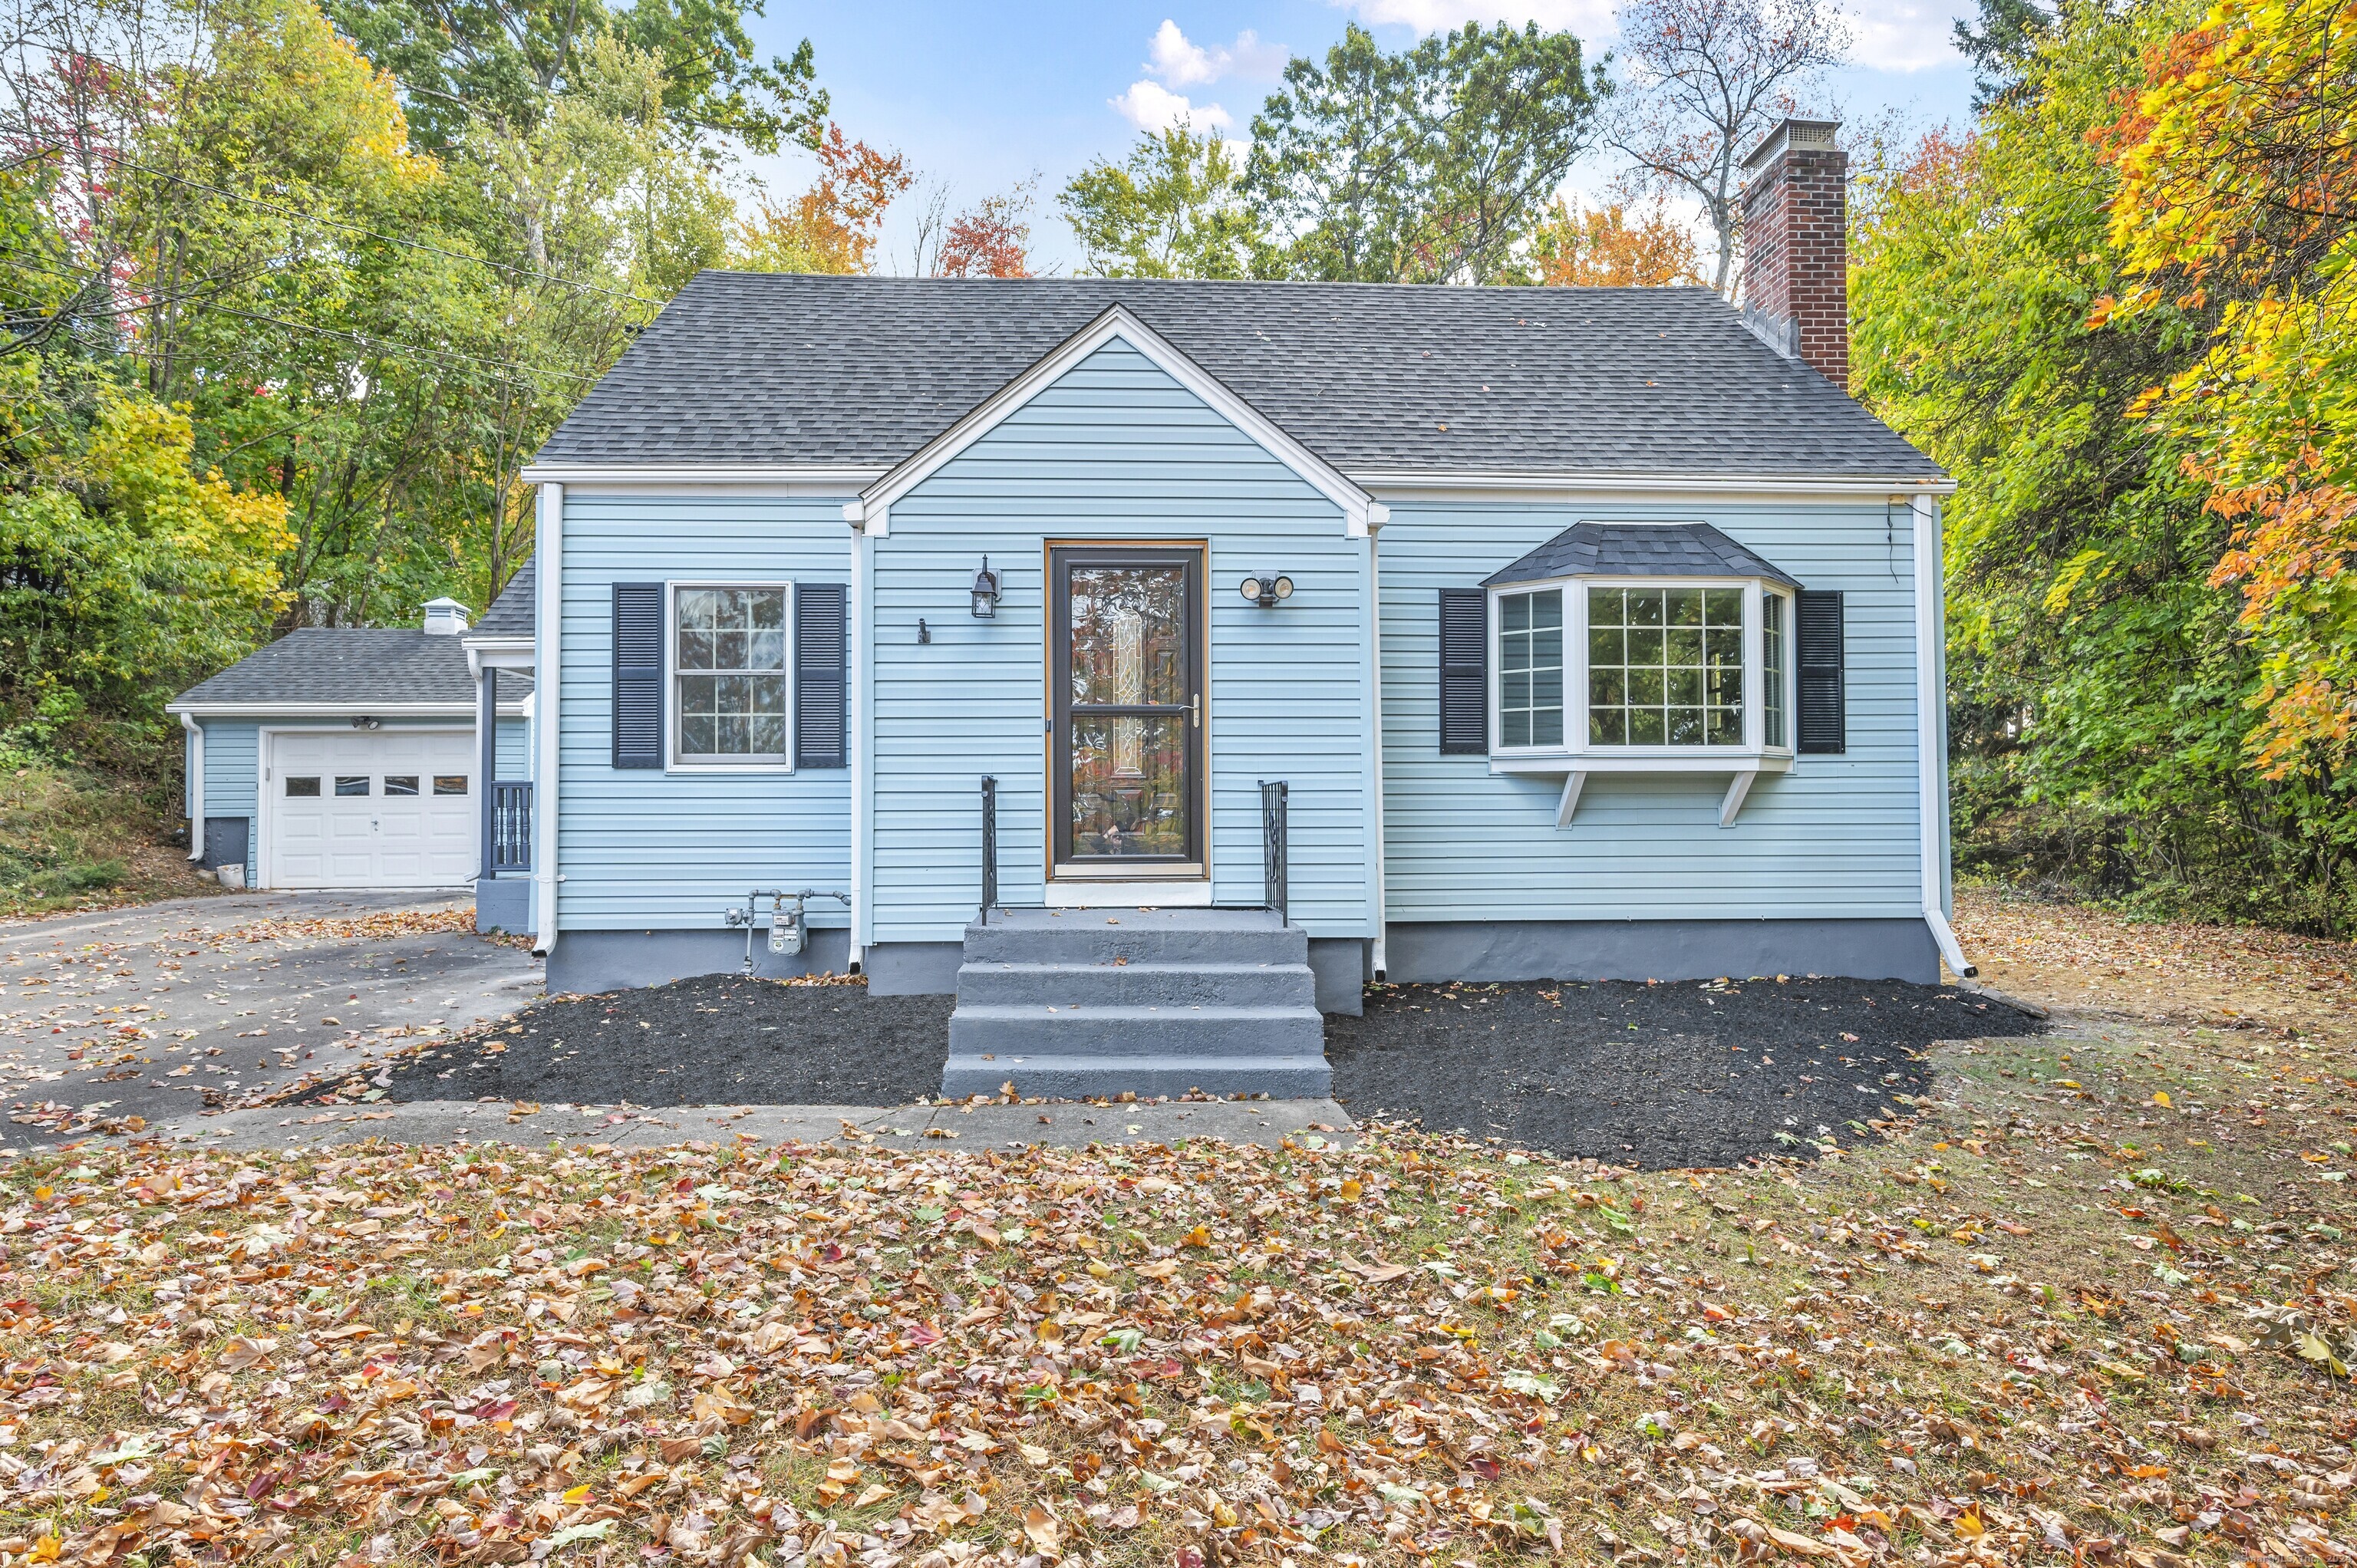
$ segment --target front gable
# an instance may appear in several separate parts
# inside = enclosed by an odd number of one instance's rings
[[[872,537],[888,536],[891,505],[993,435],[1006,435],[1046,393],[1069,392],[1096,371],[1114,371],[1122,361],[1145,360],[1197,412],[1232,430],[1340,509],[1348,538],[1365,538],[1371,518],[1380,524],[1383,511],[1364,490],[1241,399],[1125,309],[1115,306],[864,490],[845,514]]]

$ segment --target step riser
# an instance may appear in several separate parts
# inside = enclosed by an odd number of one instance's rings
[[[963,946],[964,962],[1110,964],[1118,958],[1134,963],[1305,964],[1308,960],[1308,935],[1297,928],[1286,930],[1116,929],[1100,922],[1096,925],[1063,929],[969,927]]]
[[[1312,1009],[1272,1009],[1245,1012],[1188,1009],[1147,1014],[1103,1010],[1047,1014],[1033,1008],[982,1009],[962,1006],[951,1016],[949,1047],[952,1057],[994,1054],[1005,1061],[1017,1057],[1096,1055],[1116,1058],[1215,1057],[1323,1058],[1323,1019]]]
[[[1264,1056],[1182,1059],[1150,1058],[1123,1062],[1093,1057],[1035,1057],[1019,1065],[979,1061],[952,1053],[943,1073],[943,1093],[959,1100],[976,1093],[996,1096],[1009,1080],[1024,1097],[1086,1099],[1132,1092],[1139,1096],[1181,1095],[1193,1089],[1213,1094],[1264,1094],[1281,1099],[1327,1098],[1331,1090],[1330,1072],[1323,1060],[1272,1059]]]
[[[961,969],[957,983],[960,1005],[1039,1005],[1127,1008],[1209,1006],[1297,1008],[1316,1006],[1315,977],[1306,965],[1275,967],[1165,965],[1023,965],[970,964]]]

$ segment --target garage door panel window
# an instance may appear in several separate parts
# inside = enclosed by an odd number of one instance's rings
[[[371,779],[364,776],[337,776],[335,779],[334,793],[339,798],[368,797],[371,793]]]
[[[383,794],[388,797],[414,797],[419,794],[419,776],[388,776],[383,779]]]
[[[297,777],[289,776],[285,781],[285,793],[287,798],[303,799],[320,797],[322,779],[317,776]]]
[[[681,586],[673,591],[674,761],[688,766],[785,766],[789,756],[788,588],[787,585]]]
[[[435,776],[433,791],[436,796],[466,796],[468,791],[468,780],[467,776],[459,775]]]

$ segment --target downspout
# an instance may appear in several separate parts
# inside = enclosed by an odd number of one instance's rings
[[[867,799],[869,759],[866,718],[867,677],[869,541],[865,529],[865,502],[856,500],[845,504],[842,512],[850,530],[851,567],[849,646],[846,650],[847,677],[847,737],[852,822],[852,855],[847,970],[861,973],[869,940],[869,839],[872,829]]]
[[[1372,852],[1374,933],[1370,966],[1376,980],[1383,979],[1387,970],[1387,852],[1383,787],[1385,764],[1383,753],[1381,618],[1383,613],[1379,568],[1379,535],[1390,514],[1388,507],[1377,501],[1369,505],[1367,535],[1370,616],[1369,635],[1372,747]]]
[[[537,748],[533,815],[534,918],[533,951],[544,956],[552,952],[557,939],[559,757],[562,667],[561,653],[563,484],[551,482],[540,485],[536,525],[534,740]]]
[[[1972,978],[1978,972],[1964,953],[1947,917],[1946,897],[1949,848],[1947,816],[1943,568],[1939,504],[1936,497],[1910,497],[1915,576],[1919,736],[1919,799],[1921,901],[1925,922],[1949,969],[1961,978]]]
[[[496,881],[493,850],[495,790],[497,769],[496,714],[497,669],[480,662],[479,650],[468,649],[469,660],[477,663],[479,787],[479,881]]]
[[[189,813],[191,846],[188,860],[201,864],[205,850],[204,733],[202,727],[189,714],[184,712],[178,715],[187,736],[187,748],[184,765],[186,775],[186,801]]]

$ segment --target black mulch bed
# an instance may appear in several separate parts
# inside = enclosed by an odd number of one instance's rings
[[[1362,1018],[1329,1018],[1326,1041],[1337,1095],[1358,1118],[1383,1115],[1558,1153],[1651,1166],[1728,1165],[1751,1155],[1813,1153],[1803,1140],[1859,1137],[1857,1123],[1901,1113],[1892,1096],[1923,1093],[1931,1079],[1919,1053],[1933,1040],[2035,1034],[2040,1024],[2002,1004],[1943,989],[1895,983],[1799,979],[1655,984],[1549,983],[1372,988]],[[648,989],[545,1001],[387,1069],[384,1101],[485,1099],[586,1104],[904,1104],[938,1092],[952,997],[871,997],[860,984],[794,985],[712,975]]]
[[[1363,1017],[1329,1019],[1326,1040],[1337,1096],[1361,1119],[1381,1113],[1555,1153],[1652,1167],[1731,1165],[1749,1155],[1814,1153],[1793,1141],[1830,1134],[1846,1145],[1869,1120],[1904,1113],[1891,1097],[1923,1093],[1931,1079],[1920,1052],[1934,1040],[2035,1035],[2043,1026],[2014,1009],[1949,989],[1889,982],[1773,979],[1655,984],[1550,983],[1398,986],[1371,990]]]
[[[945,996],[871,997],[862,984],[802,985],[714,974],[641,990],[549,999],[392,1069],[383,1098],[401,1101],[479,1099],[657,1107],[705,1104],[900,1105],[938,1093],[946,1051],[947,1020],[954,1000]],[[491,1041],[504,1042],[504,1050],[485,1051]]]

